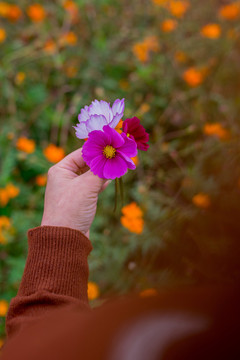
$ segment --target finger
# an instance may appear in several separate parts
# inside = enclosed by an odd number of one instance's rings
[[[86,164],[82,157],[82,148],[80,148],[67,155],[65,158],[55,165],[56,167],[60,167],[73,172],[77,174],[77,173],[81,172],[80,170],[87,166],[86,165]]]
[[[112,181],[113,180],[107,180],[100,190],[99,193],[100,193],[105,190]]]
[[[79,181],[84,182],[85,182],[92,191],[97,192],[99,193],[104,184],[109,180],[107,179],[103,179],[93,174],[94,173],[90,170],[89,170],[83,174],[79,177]]]

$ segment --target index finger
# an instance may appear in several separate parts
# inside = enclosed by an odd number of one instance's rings
[[[63,159],[54,166],[59,167],[60,167],[73,172],[76,173],[77,173],[82,169],[87,166],[85,162],[82,157],[82,148],[80,148],[76,150],[69,154]]]

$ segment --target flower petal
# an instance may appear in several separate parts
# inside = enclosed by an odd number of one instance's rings
[[[109,144],[110,144],[111,139],[108,134],[103,131],[99,130],[94,130],[89,133],[89,137],[88,142],[89,140],[91,141],[91,145],[97,145],[103,147]]]
[[[136,140],[131,139],[128,137],[127,137],[125,133],[121,133],[121,135],[125,141],[123,145],[117,149],[122,152],[130,158],[136,156],[138,152],[137,151],[137,145],[135,141]]]
[[[80,139],[84,139],[88,137],[88,132],[86,128],[86,123],[84,122],[82,122],[80,123],[75,126],[73,126],[76,131],[76,137],[78,137]]]
[[[79,122],[86,122],[89,118],[89,114],[88,110],[89,108],[88,106],[84,106],[86,107],[82,108],[80,114],[79,113],[78,118]]]
[[[102,130],[104,125],[108,124],[106,118],[102,115],[91,115],[89,120],[86,123],[86,127],[89,133],[90,132],[96,130]]]
[[[109,135],[110,140],[111,138],[109,145],[111,145],[115,148],[119,148],[120,147],[124,144],[124,140],[120,134],[114,129],[112,128],[108,125],[107,125],[103,127],[103,130],[105,134]]]
[[[134,163],[132,159],[131,159],[122,152],[118,150],[117,153],[120,156],[126,161],[128,168],[132,170],[136,169],[136,165]]]
[[[108,159],[103,156],[104,155],[100,155],[98,156],[92,160],[90,166],[89,164],[90,169],[94,174],[99,176],[101,178],[107,178],[104,175],[103,171],[105,167],[105,165]]]
[[[106,119],[108,124],[111,120],[112,120],[113,116],[110,104],[105,101],[101,100],[102,101],[94,100],[90,106],[89,107],[89,114],[92,115],[103,115]]]
[[[111,128],[115,128],[117,126],[123,115],[124,114],[118,114],[114,115],[114,116],[112,120],[109,124],[109,125]]]
[[[112,106],[113,117],[114,116],[117,114],[121,114],[121,118],[122,117],[124,110],[124,99],[125,101],[124,97],[121,101],[120,99],[115,100]]]
[[[119,156],[115,156],[115,157],[111,159],[107,159],[106,163],[104,167],[103,172],[104,178],[109,179],[115,179],[117,176],[118,178],[124,175],[127,171],[127,165],[123,158]]]

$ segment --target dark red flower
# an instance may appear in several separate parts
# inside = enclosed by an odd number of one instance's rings
[[[137,144],[137,148],[140,150],[147,151],[149,144],[146,143],[149,141],[149,135],[146,131],[144,127],[140,124],[140,120],[136,117],[132,117],[134,118],[129,118],[124,121],[123,120],[122,128],[123,132],[127,134],[128,135],[129,133],[129,137],[134,139]]]

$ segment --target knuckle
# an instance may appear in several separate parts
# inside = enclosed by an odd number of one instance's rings
[[[50,178],[54,176],[55,176],[56,172],[56,168],[57,167],[53,166],[49,168],[48,172],[47,176],[48,174],[48,178]]]

